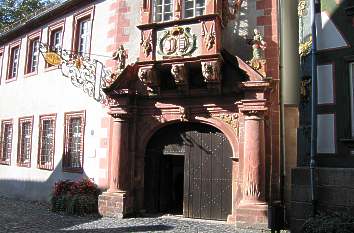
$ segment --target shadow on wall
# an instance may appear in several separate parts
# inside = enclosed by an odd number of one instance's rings
[[[88,178],[85,172],[80,173],[64,172],[62,168],[62,164],[60,161],[53,171],[42,170],[34,171],[32,170],[27,173],[33,177],[26,176],[22,176],[21,180],[9,179],[0,179],[0,195],[7,197],[13,198],[30,200],[43,201],[49,202],[50,198],[51,192],[55,183],[60,180],[67,180],[65,179],[74,180],[78,180],[84,178]],[[38,173],[38,177],[42,177],[46,175],[50,173],[49,177],[44,181],[36,181],[34,175],[35,177]],[[15,167],[18,169],[34,169],[32,168],[21,168]]]

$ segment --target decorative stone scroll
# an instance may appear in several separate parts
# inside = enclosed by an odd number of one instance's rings
[[[222,114],[218,115],[213,115],[212,117],[216,119],[218,119],[224,122],[232,127],[235,132],[237,137],[239,136],[239,118],[238,114]]]
[[[204,79],[205,82],[210,83],[216,83],[220,82],[220,62],[218,61],[210,61],[206,62],[201,62],[202,72]]]

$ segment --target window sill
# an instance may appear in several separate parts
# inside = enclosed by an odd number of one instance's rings
[[[59,68],[59,65],[53,65],[55,66],[51,66],[45,67],[44,71],[47,72],[55,70]]]
[[[6,79],[5,82],[6,83],[10,83],[17,80],[17,77],[13,77],[15,78]]]
[[[31,167],[30,164],[24,163],[17,163],[17,166],[20,167],[30,168]]]
[[[42,165],[38,165],[37,168],[41,170],[52,171],[53,171],[53,166],[44,167],[46,166],[44,165],[40,166]],[[49,167],[51,168],[48,168]]]
[[[83,168],[63,168],[63,172],[74,173],[83,173]]]
[[[38,73],[38,71],[33,71],[35,72],[27,73],[23,76],[25,77],[23,78],[26,78],[37,75]]]
[[[0,164],[1,165],[5,165],[10,166],[10,162],[1,161]]]

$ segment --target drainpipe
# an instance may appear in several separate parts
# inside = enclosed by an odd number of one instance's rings
[[[310,180],[311,196],[312,208],[313,206],[312,213],[314,217],[317,210],[317,202],[315,190],[315,169],[316,165],[317,143],[317,111],[316,113],[317,107],[317,59],[316,55],[317,43],[316,20],[316,13],[320,11],[320,5],[319,0],[311,0],[311,9],[312,13],[311,17],[312,41],[312,50],[311,54],[312,58],[312,80],[311,113],[311,143],[310,166]]]

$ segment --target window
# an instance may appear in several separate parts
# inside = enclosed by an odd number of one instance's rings
[[[33,117],[29,117],[27,118],[20,118],[19,121],[18,147],[17,164],[20,166],[30,167],[31,158],[32,142],[32,127]]]
[[[3,164],[10,165],[11,157],[12,145],[13,125],[12,120],[3,120],[1,126],[1,139],[0,144],[1,148],[0,153],[0,164]]]
[[[7,80],[16,79],[18,75],[19,60],[20,50],[20,46],[19,44],[12,47],[10,47],[9,67],[8,71]]]
[[[154,13],[155,19],[154,17],[155,22],[168,21],[173,19],[173,8],[174,10],[173,2],[175,1],[171,0],[157,0],[155,1],[154,2]]]
[[[48,115],[44,116],[40,116],[39,129],[40,129],[39,134],[39,144],[38,163],[38,167],[41,169],[53,170],[54,161],[55,143],[55,131],[56,115]]]
[[[75,16],[74,17],[74,31],[73,50],[78,52],[79,55],[84,56],[88,56],[90,52],[91,34],[92,26],[93,17],[92,19],[93,13],[93,9],[95,8],[89,8],[89,9]]]
[[[184,13],[183,17],[186,18],[194,17],[204,15],[205,13],[205,0],[185,0],[184,3]]]
[[[63,35],[64,27],[64,20],[57,22],[56,23],[49,26],[48,29],[48,40],[49,47],[51,51],[58,51],[58,49],[62,48]],[[46,67],[52,67],[53,65],[46,63]]]
[[[83,164],[84,137],[85,115],[85,111],[80,112],[66,113],[65,116],[65,132],[64,149],[63,168],[64,170],[82,172]]]
[[[26,74],[33,73],[37,72],[39,59],[39,50],[40,36],[40,32],[37,32],[33,34],[28,36],[27,39],[27,53],[26,64],[26,68],[25,72]]]

